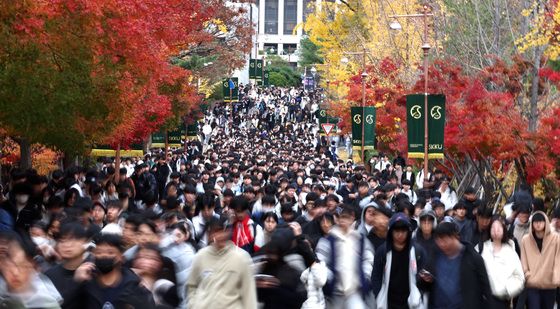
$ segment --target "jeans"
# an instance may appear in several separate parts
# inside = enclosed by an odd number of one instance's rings
[[[556,295],[556,289],[538,289],[529,288],[527,291],[527,301],[528,309],[552,309],[554,306]]]
[[[348,296],[340,295],[333,295],[327,299],[327,304],[326,309],[365,309],[366,306],[362,297],[360,293],[354,293]]]

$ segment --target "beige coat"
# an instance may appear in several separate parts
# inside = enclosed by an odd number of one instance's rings
[[[257,309],[257,302],[255,281],[251,265],[252,261],[248,253],[229,242],[225,248],[219,251],[212,245],[201,250],[195,255],[190,275],[187,282],[188,308],[193,309],[208,309],[217,308],[240,309]]]
[[[530,230],[531,232],[523,237],[521,245],[521,261],[526,280],[526,287],[540,289],[554,289],[560,286],[560,236],[552,232],[550,227],[550,223],[547,216],[542,212],[539,211],[535,213],[540,213],[544,215],[546,219],[545,230],[545,235],[543,241],[542,251],[539,250],[532,232],[532,225]]]

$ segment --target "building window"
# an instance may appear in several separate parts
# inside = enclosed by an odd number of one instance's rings
[[[265,34],[278,34],[278,16],[279,4],[279,0],[265,0]]]
[[[286,35],[290,35],[294,32],[293,31],[297,24],[297,0],[284,0],[284,34]]]
[[[268,43],[264,44],[264,50],[265,50],[267,55],[276,55],[279,53],[278,48],[278,44],[275,44]]]

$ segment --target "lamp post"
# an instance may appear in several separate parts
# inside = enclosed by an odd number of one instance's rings
[[[360,52],[344,52],[345,55],[362,55],[362,71],[361,75],[362,81],[362,99],[361,103],[362,111],[361,120],[362,118],[361,125],[361,160],[365,168],[367,165],[365,159],[365,129],[364,118],[365,114],[366,98],[365,94],[366,90],[366,78],[369,76],[366,70],[366,55],[367,51],[365,48]],[[344,56],[341,60],[342,64],[347,64],[350,60]]]
[[[365,121],[364,114],[366,99],[366,94],[365,96],[366,88],[366,78],[369,76],[364,67],[364,70],[361,75],[362,81],[362,98],[361,105],[362,109],[361,134],[361,160],[364,165],[364,167],[366,166],[365,159],[364,147],[365,135],[365,127],[364,123]]]
[[[268,52],[273,53],[275,53],[275,49],[273,47],[268,50],[266,48],[264,49],[263,58],[263,67],[261,79],[263,88],[264,88],[265,84],[264,80],[265,64],[267,68],[268,67],[268,63],[266,63],[266,54],[267,56]]]
[[[423,18],[423,42],[421,47],[423,51],[424,89],[424,164],[423,168],[424,180],[425,183],[429,181],[428,174],[428,153],[429,143],[428,120],[428,72],[428,54],[431,47],[428,41],[428,17],[434,15],[430,13],[427,5],[424,5],[422,14],[396,15],[391,15],[390,17],[395,19],[390,24],[390,29],[395,30],[400,30],[403,29],[397,19],[400,18]]]

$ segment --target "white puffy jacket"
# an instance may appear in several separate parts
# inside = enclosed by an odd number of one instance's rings
[[[500,299],[508,300],[520,294],[524,287],[525,279],[520,259],[516,253],[514,243],[510,239],[509,243],[502,244],[501,250],[497,253],[494,250],[491,239],[484,243],[481,255],[484,260],[493,295]]]

